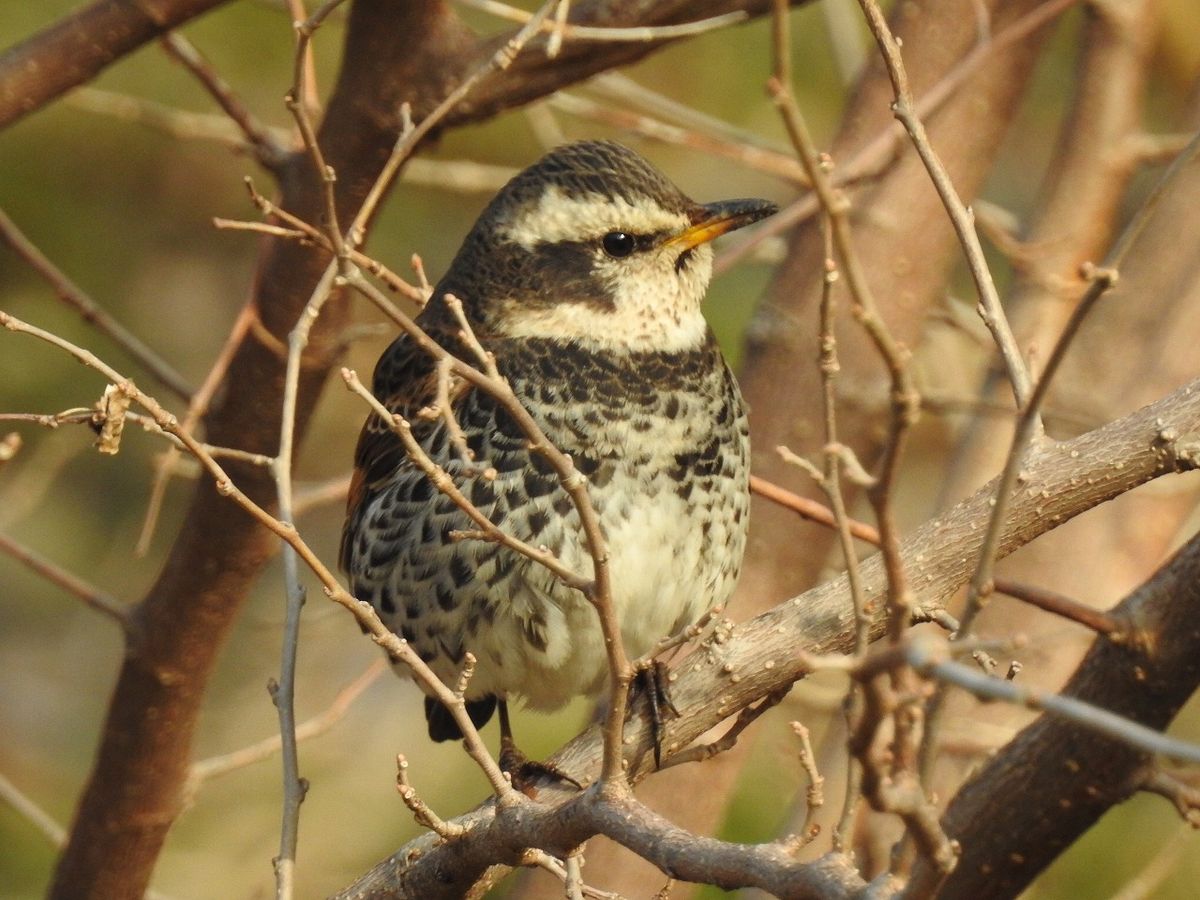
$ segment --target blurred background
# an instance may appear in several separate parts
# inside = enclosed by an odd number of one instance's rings
[[[216,111],[194,79],[153,44],[112,66],[90,85],[0,133],[0,208],[76,283],[195,385],[203,379],[249,292],[258,238],[213,228],[212,217],[257,220],[242,178],[272,194],[270,178],[218,140],[169,133],[150,119],[158,106],[208,116]],[[122,650],[116,626],[8,556],[0,553],[0,772],[65,827],[88,773]],[[301,744],[301,773],[312,783],[301,819],[299,895],[316,898],[343,886],[418,830],[394,790],[395,754],[408,756],[413,786],[443,818],[471,808],[487,793],[484,780],[457,747],[427,741],[417,689],[386,674],[372,681],[335,726]],[[196,470],[185,466],[171,484],[145,554],[137,554],[161,440],[131,428],[115,458],[98,455],[90,430],[0,422],[0,436],[17,431],[24,446],[0,471],[0,530],[123,602],[134,603],[152,582],[170,545]],[[447,135],[424,158],[481,163],[465,188],[447,190],[448,171],[417,166],[392,193],[367,250],[404,275],[415,252],[435,282],[481,208],[502,181],[557,140],[617,136],[646,154],[698,201],[750,195],[790,201],[798,186],[700,151],[657,143],[544,102]],[[204,782],[170,835],[153,884],[171,898],[271,896],[280,814],[279,761],[271,757]],[[769,23],[762,20],[676,44],[622,74],[788,151],[787,138],[763,87],[771,68]],[[1161,800],[1138,798],[1115,811],[1055,865],[1030,894],[1040,898],[1109,896],[1166,843],[1179,843],[1173,872],[1154,897],[1191,898],[1200,879],[1200,846]],[[197,761],[241,749],[275,733],[277,719],[265,685],[278,671],[284,594],[277,564],[268,570],[222,656],[195,747]],[[288,16],[270,3],[242,0],[183,28],[260,119],[285,129],[291,123],[282,101],[291,79],[293,35]],[[1020,216],[1034,206],[1064,107],[1080,17],[1077,10],[1064,17],[986,191],[987,200]],[[349,617],[313,590],[304,614],[297,699],[300,721],[322,714],[380,655]],[[18,335],[0,335],[0,412],[50,413],[95,403],[105,383],[48,346]],[[1200,66],[1200,11],[1193,0],[1163,0],[1154,36],[1146,129],[1169,132],[1187,128]],[[844,19],[815,3],[792,14],[796,94],[821,146],[827,146],[848,95],[843,66],[831,51],[830,22]],[[794,790],[804,790],[792,747],[782,738],[759,741],[721,835],[736,840],[769,839],[785,825]],[[88,326],[6,248],[0,248],[0,308],[86,347],[149,390],[157,387],[116,346]],[[364,411],[358,400],[331,383],[297,465],[300,494],[346,476]],[[0,897],[33,897],[45,891],[56,850],[24,817],[0,802]],[[743,330],[771,275],[771,245],[715,280],[706,310],[728,353],[737,360]],[[530,756],[545,756],[585,724],[590,711],[581,703],[553,716],[518,713],[516,731]],[[75,3],[46,0],[37,4],[5,3],[0,22],[0,47],[7,47],[69,11]],[[347,363],[365,375],[394,333],[363,303]],[[836,683],[801,685],[787,715],[807,722],[820,742],[825,716],[838,716]],[[341,522],[341,502],[316,503],[297,522],[311,545],[332,563]],[[315,41],[319,85],[328,90],[336,72],[342,23],[336,16]],[[470,8],[462,14],[485,34],[506,32],[510,25]],[[584,84],[568,94],[612,105],[611,87]],[[1200,739],[1200,716],[1194,707],[1184,714],[1177,731]],[[830,4],[859,29],[855,3],[839,0]],[[1002,284],[1011,272],[1002,254],[991,253]],[[201,127],[175,115],[175,130]]]

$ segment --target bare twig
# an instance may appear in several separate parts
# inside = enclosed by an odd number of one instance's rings
[[[129,612],[125,605],[115,598],[103,592],[27,547],[4,534],[0,534],[0,551],[17,560],[51,583],[61,588],[91,608],[113,620],[126,632],[130,628]]]
[[[293,504],[293,514],[298,517],[303,515],[313,509],[326,504],[344,502],[348,493],[351,476],[344,475],[335,477],[319,483],[306,486],[296,491]]]
[[[66,841],[66,830],[34,801],[23,792],[2,773],[0,773],[0,800],[6,803],[27,821],[31,823],[42,836],[55,847],[61,847]]]
[[[544,566],[566,585],[587,594],[592,590],[592,580],[566,566],[550,551],[530,544],[498,527],[466,497],[447,472],[428,455],[412,435],[412,424],[402,416],[391,412],[364,386],[354,370],[342,369],[342,377],[349,389],[367,402],[376,416],[388,425],[401,441],[407,454],[436,488],[448,497],[469,516],[478,528],[478,532],[463,536],[494,542],[506,547]]]
[[[657,141],[686,147],[734,161],[749,168],[804,185],[809,183],[803,168],[794,158],[770,149],[755,146],[739,141],[664,122],[659,119],[615,105],[607,105],[583,96],[561,92],[552,96],[547,102],[551,107],[577,117],[603,122]]]
[[[335,253],[334,246],[327,234],[278,206],[257,191],[251,179],[247,178],[245,183],[253,203],[264,215],[278,219],[303,238],[327,250],[331,255]],[[356,249],[346,246],[344,248],[349,260],[381,280],[391,290],[418,304],[423,304],[428,297],[430,290],[424,282],[415,287],[381,263]],[[223,219],[214,219],[216,227],[230,227],[247,228],[247,223],[236,224]]]
[[[405,161],[415,148],[476,85],[490,73],[508,68],[527,43],[535,36],[557,4],[557,0],[547,0],[520,30],[486,62],[471,73],[427,116],[413,128],[402,134],[388,160],[383,167],[374,185],[367,195],[349,231],[351,245],[356,246],[362,242],[357,239]]]
[[[246,304],[242,309],[223,346],[200,387],[190,398],[187,412],[181,425],[182,430],[192,432],[202,419],[224,378],[234,354],[246,333],[257,328],[263,332],[253,304]],[[173,445],[158,459],[146,513],[135,550],[135,555],[141,556],[148,552],[165,496],[169,479],[180,457],[180,450]]]
[[[463,826],[443,820],[420,798],[408,780],[409,763],[404,755],[400,754],[397,758],[397,790],[405,804],[413,814],[415,820],[420,824],[431,829],[441,837],[449,840],[460,837],[467,832]]]
[[[1200,785],[1183,780],[1155,765],[1147,774],[1141,785],[1142,790],[1159,795],[1171,802],[1184,821],[1194,829],[1200,828]]]
[[[725,733],[715,740],[702,744],[692,746],[671,755],[662,765],[661,770],[687,763],[702,762],[731,749],[735,746],[740,735],[764,713],[780,703],[787,695],[787,690],[768,695],[756,704],[752,704],[743,708]]]
[[[186,400],[192,395],[192,389],[172,367],[111,316],[40,252],[4,212],[0,209],[0,238],[42,278],[62,301],[78,312],[83,319],[122,348],[132,359],[177,396]]]
[[[940,197],[961,244],[979,296],[979,312],[993,336],[1006,368],[1018,407],[1026,404],[1031,392],[1031,380],[1002,307],[974,225],[973,213],[963,204],[936,152],[930,143],[910,88],[899,46],[875,0],[859,0],[868,24],[877,41],[895,93],[894,114],[904,126]]]
[[[1195,839],[1194,829],[1180,826],[1158,849],[1145,863],[1142,869],[1129,879],[1121,889],[1111,895],[1107,900],[1150,900],[1161,895],[1160,887],[1164,881],[1178,870],[1178,865],[1183,854],[1189,850]]]
[[[809,780],[809,784],[806,790],[806,814],[798,836],[802,846],[817,837],[817,827],[814,822],[818,811],[824,804],[824,777],[820,774],[811,742],[809,729],[798,721],[793,721],[789,724],[800,743],[799,761]]]
[[[600,42],[644,42],[666,40],[692,36],[743,22],[749,17],[744,11],[735,11],[701,20],[674,25],[619,27],[597,27],[573,25],[556,15],[555,20],[538,23],[538,29],[549,34],[552,43],[559,34],[559,45],[564,40]],[[463,5],[473,7],[510,21],[529,24],[536,15],[497,0],[459,0]],[[563,17],[569,4],[555,0],[554,6],[562,10]],[[548,41],[547,55],[553,59],[558,53]]]
[[[287,144],[281,142],[273,130],[259,122],[231,88],[191,42],[179,32],[171,32],[160,38],[160,43],[169,56],[192,73],[231,121],[236,124],[261,165],[272,172],[279,172],[288,154]]]
[[[297,726],[296,737],[299,742],[327,732],[340,722],[353,704],[379,677],[387,668],[387,662],[381,658],[375,661],[355,679],[340,690],[328,708]],[[281,739],[278,733],[256,743],[232,752],[197,761],[192,765],[188,779],[188,793],[194,792],[205,781],[227,774],[268,758],[281,750]]]
[[[910,664],[921,673],[966,690],[983,700],[1000,700],[1031,709],[1041,710],[1076,723],[1093,731],[1119,740],[1131,746],[1176,762],[1200,763],[1200,745],[1172,737],[1087,702],[981,673],[977,668],[948,660],[945,640],[921,637],[909,641],[907,653]]]
[[[61,101],[72,108],[152,129],[177,139],[210,141],[234,151],[254,155],[257,147],[248,142],[245,132],[225,114],[198,113],[148,99],[85,85],[77,88]],[[284,129],[262,125],[273,144],[286,147],[291,135]]]

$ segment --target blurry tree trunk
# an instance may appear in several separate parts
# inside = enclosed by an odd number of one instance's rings
[[[51,893],[55,898],[142,896],[168,830],[179,813],[195,727],[209,677],[222,643],[267,558],[277,549],[277,540],[203,479],[199,482],[189,511],[160,578],[135,610],[133,635],[110,704],[95,766],[78,808],[68,844],[59,861]],[[439,1],[397,6],[384,0],[360,0],[352,6],[344,66],[319,135],[328,161],[338,171],[338,210],[345,222],[356,211],[396,139],[400,102],[408,99],[419,117],[442,98],[444,62],[468,46],[462,29]],[[224,393],[204,421],[208,441],[271,455],[277,451],[287,338],[328,260],[324,254],[293,241],[265,240],[252,302],[259,325],[248,329],[231,363]],[[312,333],[300,379],[297,431],[301,435],[335,355],[339,336],[348,318],[344,297],[330,300]],[[321,221],[321,185],[307,155],[295,155],[281,172],[282,206],[308,221]],[[274,507],[274,484],[263,468],[230,463],[228,470],[248,496],[268,508]],[[391,78],[376,77],[380,69],[393,73]]]
[[[1046,713],[985,764],[951,800],[944,821],[948,833],[960,841],[965,852],[937,895],[944,897],[1000,900],[1015,897],[1061,853],[1115,805],[1124,801],[1162,771],[1158,759],[1123,742]],[[1194,626],[1200,614],[1200,536],[1195,537],[1168,563],[1113,610],[1113,615],[1138,640],[1118,641],[1098,636],[1062,694],[1094,704],[1156,730],[1164,730],[1200,684],[1200,633]],[[914,872],[912,886],[916,897],[926,894],[939,879],[922,862]],[[1057,762],[1030,766],[1030,760]]]
[[[1016,250],[1023,275],[1010,303],[1010,317],[1021,344],[1044,359],[1084,286],[1078,267],[1088,261],[1100,264],[1117,224],[1118,205],[1139,162],[1133,154],[1141,130],[1141,100],[1153,9],[1149,2],[1124,3],[1120,18],[1090,12],[1084,29],[1077,90],[1042,191],[1040,206]],[[1098,423],[1114,419],[1195,377],[1194,337],[1200,332],[1200,240],[1193,230],[1178,228],[1200,201],[1200,166],[1193,165],[1174,182],[1121,272],[1117,287],[1101,302],[1077,338],[1052,395],[1051,405],[1081,411]],[[1181,539],[1181,529],[1195,507],[1195,494],[1186,484],[1168,483],[1132,492],[1041,538],[1006,561],[1001,571],[1010,578],[1036,583],[1105,609],[1155,570]],[[1062,622],[1007,600],[996,603],[982,622],[983,634],[1021,632],[1031,636],[1023,678],[1055,690],[1075,668],[1090,636],[1082,629],[1063,630]],[[1005,417],[979,415],[970,423],[952,460],[945,490],[950,499],[968,492],[997,469],[1010,441],[1011,429]],[[1008,706],[981,707],[968,697],[958,696],[947,719],[947,739],[977,731],[982,721],[993,722],[999,736],[1014,729],[1030,714]],[[957,784],[968,761],[946,756],[935,784],[943,796]],[[992,402],[1003,400],[994,371],[981,393]],[[1061,431],[1051,415],[1049,428]]]

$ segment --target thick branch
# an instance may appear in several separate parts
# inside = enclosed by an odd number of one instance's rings
[[[95,4],[66,17],[0,55],[0,129],[38,109],[70,89],[91,80],[108,65],[179,24],[227,0],[160,0],[150,3],[127,0],[99,0]],[[488,80],[444,120],[443,128],[486,119],[499,112],[525,104],[595,74],[636,61],[678,38],[616,42],[567,42],[553,59],[544,52],[527,54],[506,71]],[[761,16],[769,6],[768,0],[612,0],[587,0],[570,4],[571,24],[605,27],[672,25],[686,23],[739,11]],[[425,79],[432,84],[437,76],[445,93],[486,60],[512,36],[508,33],[429,61],[433,69]],[[398,130],[399,106],[369,105],[378,126]],[[407,79],[394,80],[400,71],[386,66],[367,67],[393,85],[407,86]],[[397,33],[386,27],[375,36],[382,42]],[[793,6],[805,5],[811,0],[793,0]]]
[[[1147,753],[1048,713],[1024,730],[955,795],[943,819],[949,834],[960,841],[964,852],[957,867],[938,894],[945,897],[1008,898],[1015,897],[1052,861],[1112,807],[1137,791],[1152,761]],[[1128,719],[1161,731],[1200,684],[1200,633],[1195,624],[1200,615],[1200,537],[1195,538],[1155,575],[1111,611],[1133,638],[1120,644],[1099,636],[1061,694],[1100,705]],[[917,897],[934,873],[918,867],[911,890]]]
[[[0,129],[36,110],[72,88],[89,81],[109,65],[146,43],[228,0],[98,0],[90,5],[73,12],[0,54]]]
[[[1043,445],[1031,453],[999,544],[1003,556],[1073,517],[1164,473],[1200,468],[1200,382],[1195,382],[1128,417],[1067,442]],[[801,651],[821,654],[852,651],[854,640],[854,613],[845,576],[813,589],[736,628],[728,640],[696,651],[681,664],[671,694],[682,715],[668,723],[662,740],[668,752],[684,747],[737,710],[808,675]],[[919,602],[926,609],[938,608],[966,582],[979,549],[995,488],[990,483],[943,515],[919,528],[904,544],[901,551]],[[382,896],[421,875],[416,871],[454,872],[459,890],[484,869],[464,868],[464,847],[441,845],[420,837],[383,862],[347,892],[346,896]],[[591,727],[552,758],[551,763],[584,783],[598,771],[601,743],[599,728]],[[651,729],[641,717],[625,725],[632,780],[643,778],[653,769]],[[886,578],[879,555],[862,563],[864,590],[874,612],[872,639],[884,635]],[[463,822],[477,823],[495,814],[488,807],[467,815]],[[471,858],[486,868],[488,853],[472,851]],[[549,787],[538,796],[547,802],[555,795]],[[499,844],[491,861],[507,858]]]

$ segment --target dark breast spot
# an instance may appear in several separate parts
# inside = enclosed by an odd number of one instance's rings
[[[534,510],[529,515],[527,521],[528,531],[530,538],[537,538],[540,533],[549,525],[550,518],[547,512],[543,510]]]
[[[379,608],[384,614],[393,615],[396,611],[396,605],[392,588],[390,584],[385,583],[381,589],[379,597]]]
[[[456,587],[461,588],[467,585],[472,579],[474,575],[474,567],[461,555],[456,555],[451,558],[449,569],[451,576]]]
[[[435,599],[440,609],[447,612],[453,611],[458,606],[458,599],[455,593],[448,585],[442,584],[438,584],[435,589]]]

